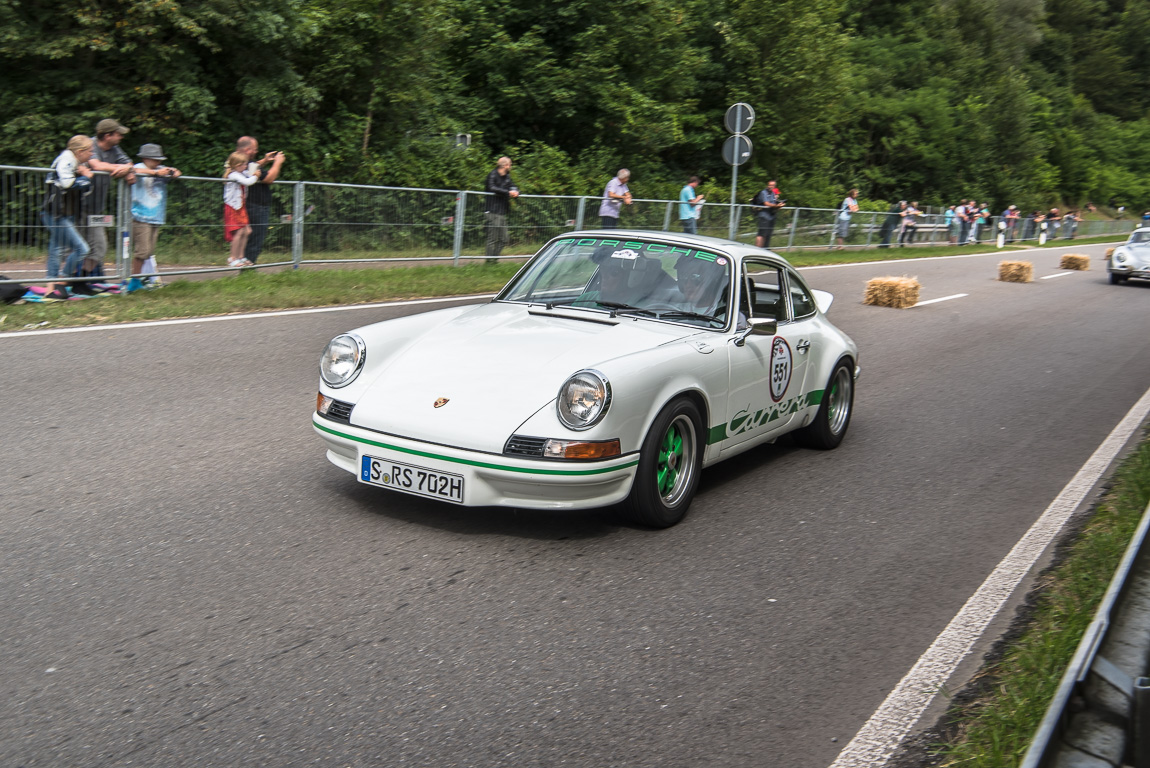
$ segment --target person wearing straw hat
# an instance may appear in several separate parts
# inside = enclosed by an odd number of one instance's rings
[[[182,175],[178,169],[163,165],[162,161],[166,160],[161,146],[153,143],[143,144],[138,154],[141,161],[135,165],[135,172],[140,179],[132,188],[132,206],[133,274],[148,272],[154,273],[158,270],[155,260],[155,247],[159,229],[165,224],[168,183]],[[131,292],[144,286],[139,278],[133,277],[128,281],[127,290]],[[158,283],[158,277],[153,277],[148,280],[154,284]]]

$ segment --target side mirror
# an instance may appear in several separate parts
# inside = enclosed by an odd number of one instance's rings
[[[759,318],[750,318],[747,326],[734,340],[735,345],[739,347],[744,346],[748,336],[752,335],[762,335],[773,336],[777,334],[777,319],[773,317],[763,317]]]

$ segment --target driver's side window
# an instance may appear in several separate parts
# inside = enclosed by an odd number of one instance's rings
[[[744,261],[743,293],[744,293],[742,309],[751,317],[756,318],[772,317],[779,321],[787,319],[785,296],[780,288],[783,284],[781,270],[773,265]]]

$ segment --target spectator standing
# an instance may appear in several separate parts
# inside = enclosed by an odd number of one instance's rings
[[[887,213],[884,217],[883,223],[880,228],[880,233],[881,241],[877,248],[889,248],[891,240],[901,223],[902,217],[901,215],[907,204],[906,201],[900,201],[891,205]]]
[[[958,222],[958,233],[957,244],[962,245],[966,244],[968,240],[971,223],[971,211],[967,201],[963,200],[955,209]]]
[[[166,158],[160,145],[148,143],[142,146],[138,154],[142,161],[136,164],[135,169],[138,180],[132,188],[132,235],[133,255],[132,274],[140,274],[146,271],[156,272],[155,248],[159,230],[165,223],[168,183],[182,175],[179,169],[161,164]],[[144,285],[139,278],[131,277],[126,287],[129,293],[140,288]],[[153,277],[149,281],[156,282],[159,278]]]
[[[857,202],[858,190],[853,187],[841,203],[838,211],[836,223],[834,228],[838,243],[838,249],[841,250],[845,248],[845,242],[849,235],[850,222],[852,214],[858,211],[859,207]]]
[[[1078,223],[1081,219],[1077,211],[1071,210],[1066,215],[1063,220],[1062,227],[1062,236],[1068,239],[1074,239],[1077,229]]]
[[[231,243],[227,265],[234,267],[250,266],[243,255],[251,229],[245,204],[247,189],[258,181],[258,177],[248,171],[248,154],[237,151],[229,155],[224,172],[224,214],[225,240]]]
[[[624,168],[619,170],[615,177],[610,180],[604,189],[603,198],[599,211],[602,228],[616,228],[623,204],[629,205],[633,202],[627,183],[630,177],[630,171]]]
[[[958,231],[956,210],[957,206],[952,204],[948,207],[944,213],[944,225],[947,232],[948,244],[953,245],[957,244],[957,231]]]
[[[1145,227],[1150,225],[1150,209],[1142,214],[1141,221],[1141,226]]]
[[[102,275],[108,249],[105,226],[88,226],[86,215],[107,215],[111,179],[124,179],[130,186],[136,180],[131,159],[119,145],[129,130],[114,119],[104,119],[97,124],[93,144],[93,152],[87,166],[97,172],[92,179],[92,187],[84,220],[80,226],[80,230],[88,244],[90,249],[83,271],[90,274]]]
[[[1047,225],[1047,239],[1057,239],[1060,224],[1062,216],[1058,208],[1054,207],[1049,210],[1044,219]]]
[[[1011,204],[1002,212],[1002,220],[1005,224],[1004,232],[1005,236],[1005,242],[1010,243],[1014,241],[1016,233],[1020,213],[1016,205]]]
[[[245,153],[249,159],[248,174],[257,176],[258,182],[249,187],[246,203],[251,233],[242,256],[251,264],[256,263],[263,247],[269,227],[272,198],[270,185],[278,179],[285,157],[282,151],[269,152],[259,160],[255,160],[259,150],[258,140],[250,136],[244,136],[237,140],[237,151]],[[270,164],[270,168],[264,167]]]
[[[512,161],[508,156],[498,158],[496,167],[488,174],[485,184],[485,191],[489,193],[486,200],[485,218],[487,263],[494,264],[508,242],[507,225],[511,199],[518,197],[519,191],[511,179],[510,172]]]
[[[92,172],[87,165],[93,151],[93,142],[90,137],[79,135],[71,137],[64,149],[53,162],[48,179],[48,188],[40,218],[49,232],[49,245],[46,278],[61,277],[61,259],[65,260],[65,276],[78,267],[90,250],[89,245],[77,230],[75,220],[85,209],[84,198],[90,194]],[[46,299],[65,299],[69,297],[66,282],[50,284]]]
[[[908,244],[913,244],[917,226],[917,216],[922,213],[917,207],[917,201],[911,201],[901,213],[902,219],[898,241],[899,247],[903,247]]]
[[[700,181],[699,177],[693,175],[681,191],[679,197],[679,214],[680,222],[683,232],[691,234],[697,234],[698,213],[697,209],[704,201],[704,196],[696,193]]]
[[[757,226],[756,247],[769,249],[777,217],[778,209],[784,206],[785,202],[781,199],[776,180],[768,180],[766,186],[756,194],[751,203],[757,207]]]

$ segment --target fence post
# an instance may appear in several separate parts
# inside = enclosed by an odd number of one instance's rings
[[[666,207],[664,222],[663,227],[663,231],[666,232],[670,230],[671,215],[674,203],[668,200]]]
[[[300,181],[295,183],[293,191],[292,236],[292,251],[293,269],[299,269],[301,264],[303,252],[303,230],[304,202],[305,192],[304,188],[305,182]]]
[[[466,201],[467,191],[459,191],[456,201],[455,223],[453,246],[453,266],[458,266],[462,249],[464,229],[464,219],[466,208]]]
[[[795,208],[793,211],[793,215],[791,225],[791,229],[786,249],[788,252],[792,249],[796,234],[801,209]]]
[[[584,218],[586,202],[587,198],[580,196],[577,208],[575,230],[578,231],[584,229]]]
[[[117,187],[116,226],[114,230],[114,237],[117,247],[116,255],[118,271],[122,280],[126,282],[132,273],[131,244],[131,223],[130,192],[126,179],[120,178]]]
[[[867,239],[863,249],[869,248],[873,236],[876,220],[877,222],[878,213],[872,213],[872,217],[868,231]]]

